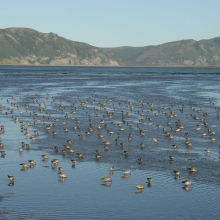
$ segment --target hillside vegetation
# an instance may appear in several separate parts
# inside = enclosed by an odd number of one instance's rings
[[[185,40],[167,43],[156,46],[137,47],[133,47],[101,48],[95,47],[88,44],[69,40],[52,33],[43,33],[27,28],[8,28],[6,29],[0,29],[0,64],[12,63],[15,64],[34,64],[57,65],[97,65],[116,66],[120,65],[135,66],[148,66],[181,65],[220,65],[220,37],[207,40],[202,40],[198,41],[192,40]]]
[[[92,46],[88,44],[68,40],[53,33],[41,33],[31,29],[25,28],[9,28],[5,29],[0,29],[0,63],[11,63],[34,64],[64,65],[116,65],[123,64],[120,59],[116,58],[109,54],[104,53],[101,49]]]
[[[196,41],[194,40],[185,40],[168,43],[162,44],[157,46],[137,47],[129,47],[107,48],[102,48],[102,50],[109,54],[119,57],[124,61],[126,65],[136,65],[140,66],[145,65],[151,66],[152,65],[220,65],[220,37],[207,40]]]

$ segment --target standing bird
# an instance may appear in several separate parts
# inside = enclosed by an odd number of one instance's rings
[[[104,182],[108,181],[112,181],[112,178],[108,176],[100,179],[104,181]]]
[[[14,176],[9,176],[8,174],[8,179],[9,177],[10,181],[14,182],[15,179]]]
[[[144,189],[144,186],[141,184],[135,184],[138,189]]]
[[[131,171],[129,170],[120,170],[125,174],[131,174]]]

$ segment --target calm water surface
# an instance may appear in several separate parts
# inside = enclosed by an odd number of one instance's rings
[[[198,68],[133,68],[67,67],[34,67],[0,66],[0,125],[5,127],[0,132],[1,142],[4,146],[5,156],[0,157],[0,170],[1,174],[0,185],[0,219],[159,219],[219,219],[220,211],[219,199],[220,191],[220,127],[220,69]],[[61,154],[68,139],[72,141],[71,147],[76,152]],[[36,161],[36,166],[23,170],[19,163],[28,163],[32,159]],[[58,167],[63,167],[63,172],[67,175],[67,179],[60,179],[58,175]],[[22,146],[22,142],[29,144],[30,148],[24,147],[23,153],[19,154],[19,150]],[[106,176],[111,176],[113,181],[104,183],[101,179]],[[51,166],[51,159],[59,159],[59,166]],[[184,188],[183,180],[191,180],[193,184]],[[131,169],[131,175],[123,175],[122,169]],[[194,167],[199,171],[195,173],[188,172],[188,167]],[[144,185],[144,190],[137,190],[135,183]],[[7,175],[12,175],[16,178],[14,183],[10,182]],[[93,131],[90,136],[85,133],[91,127],[93,123]],[[44,153],[50,157],[48,161],[41,160]],[[96,150],[100,150],[101,159],[96,159]],[[179,178],[174,175],[174,170],[181,171]],[[178,122],[185,127],[176,131]],[[104,141],[111,142],[106,151]],[[114,173],[110,173],[109,166],[114,166]],[[84,158],[79,158],[76,153],[83,153]],[[75,159],[77,163],[73,167],[71,159]],[[46,127],[52,125],[51,131],[47,132]],[[25,127],[31,136],[25,136]],[[169,138],[165,132],[172,134],[173,139]],[[54,146],[60,147],[58,152],[54,151]],[[97,129],[103,119],[102,129]],[[148,184],[148,177],[152,178],[152,183]],[[126,129],[121,132],[119,124]],[[174,161],[169,160],[170,155],[174,156]],[[188,139],[192,146],[185,145]],[[129,151],[129,156],[124,155],[124,151]],[[107,130],[115,131],[111,136]],[[104,135],[102,139],[98,138],[98,134]],[[140,128],[144,131],[145,135],[141,135]],[[174,149],[172,145],[178,145],[178,149]],[[211,141],[210,137],[215,137],[215,141]],[[138,163],[138,158],[142,158],[142,162]],[[208,155],[206,149],[212,150]],[[38,131],[39,135],[35,135],[34,131]],[[131,132],[131,140],[127,140]],[[152,138],[159,139],[155,143]],[[13,119],[18,117],[18,123]],[[208,130],[216,132],[211,134]],[[199,119],[194,119],[195,114]],[[141,147],[142,142],[146,147]],[[57,132],[56,136],[51,132]],[[38,119],[42,120],[37,124]],[[123,148],[120,143],[124,144]]]

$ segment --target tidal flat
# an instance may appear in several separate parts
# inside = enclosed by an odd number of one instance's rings
[[[0,137],[1,152],[0,163],[1,178],[0,183],[0,219],[162,219],[218,219],[220,214],[219,204],[220,180],[220,69],[202,68],[146,68],[102,67],[42,67],[0,66],[0,124],[1,128]],[[58,175],[60,166],[67,177],[63,178]],[[28,168],[22,167],[22,163],[28,163]],[[189,180],[192,184],[187,185],[182,182]],[[195,168],[197,172],[192,172],[187,168]],[[8,176],[14,176],[14,181],[9,180]],[[105,177],[110,177],[108,181],[100,180]],[[59,163],[52,163],[53,159],[58,159]],[[36,164],[31,164],[28,160],[34,160]],[[43,158],[42,155],[48,155],[48,159]],[[122,172],[129,169],[130,173]]]

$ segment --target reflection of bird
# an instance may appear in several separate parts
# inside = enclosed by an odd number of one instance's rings
[[[107,182],[100,184],[107,187],[111,187],[111,184],[109,183],[105,183]]]
[[[187,191],[192,191],[191,187],[190,189],[186,184],[183,188],[182,186],[182,188]]]

